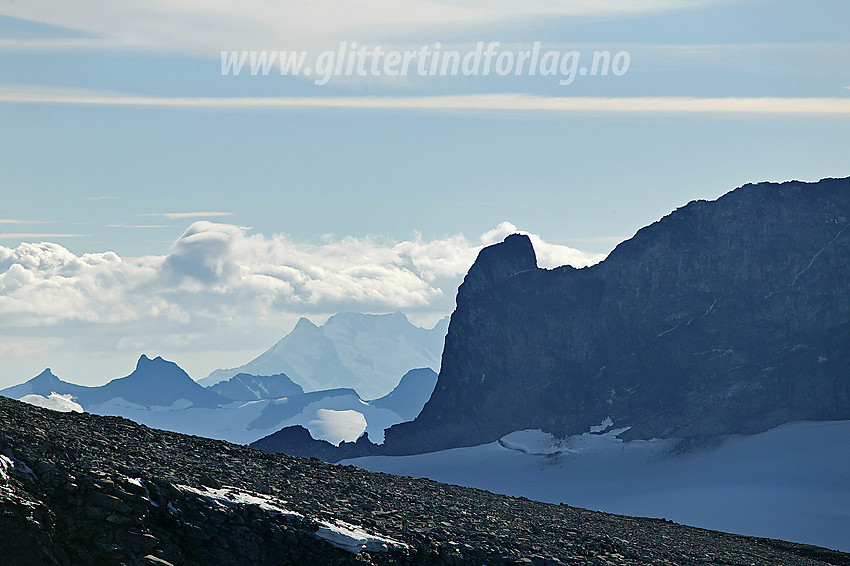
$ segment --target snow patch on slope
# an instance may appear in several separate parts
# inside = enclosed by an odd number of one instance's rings
[[[499,444],[505,448],[518,451],[526,454],[547,456],[559,452],[561,445],[563,441],[556,438],[552,435],[539,429],[518,431],[508,434],[499,440]]]
[[[302,514],[287,509],[285,500],[262,494],[243,490],[230,486],[224,486],[219,489],[205,487],[201,489],[181,484],[177,486],[186,493],[195,495],[221,508],[233,508],[244,505],[255,505],[264,511],[273,515],[282,515],[291,519],[304,521],[316,527],[315,536],[328,542],[334,546],[355,554],[365,550],[369,552],[386,552],[392,549],[404,549],[408,547],[405,543],[380,535],[370,533],[358,526],[336,519],[327,521],[305,518]]]
[[[588,432],[563,439],[558,439],[551,434],[538,429],[532,429],[513,432],[501,438],[498,442],[502,447],[531,455],[554,457],[604,451],[614,447],[622,447],[623,440],[617,437],[632,427],[612,429],[613,422],[609,416],[599,425],[592,426]]]
[[[25,395],[18,400],[33,405],[61,412],[71,412],[84,413],[83,407],[75,401],[71,394],[63,395],[53,392],[47,397],[36,394]]]
[[[0,481],[7,481],[9,477],[9,470],[14,467],[14,463],[12,459],[4,455],[0,454]]]
[[[364,550],[370,552],[386,552],[392,548],[407,548],[406,544],[387,537],[370,534],[358,526],[339,520],[333,522],[317,521],[318,529],[315,536],[328,541],[332,545],[356,554]]]

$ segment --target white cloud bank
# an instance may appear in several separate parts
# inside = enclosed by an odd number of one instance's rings
[[[482,246],[497,242],[518,229],[507,221],[473,241],[461,235],[427,241],[419,237],[404,242],[387,242],[378,238],[341,238],[314,245],[296,242],[284,235],[266,236],[230,224],[196,221],[174,242],[169,255],[123,258],[112,252],[75,254],[55,242],[23,243],[14,248],[0,246],[0,330],[6,346],[17,345],[15,356],[38,355],[40,366],[56,366],[42,341],[55,340],[48,349],[77,349],[84,355],[137,355],[142,351],[173,355],[181,349],[202,352],[268,347],[267,340],[277,340],[299,316],[306,315],[318,321],[335,312],[405,312],[415,320],[434,321],[452,311],[457,287]],[[604,257],[549,243],[531,234],[541,267],[569,264],[579,267],[596,263]],[[263,341],[257,341],[257,329],[265,329]],[[194,376],[204,377],[199,369]]]
[[[266,317],[277,311],[296,314],[327,313],[348,310],[371,312],[449,310],[457,286],[482,246],[498,242],[518,229],[507,221],[482,236],[478,242],[459,236],[429,241],[419,239],[389,244],[374,238],[343,238],[318,245],[298,243],[281,234],[269,238],[230,224],[196,221],[178,238],[169,255],[123,258],[112,252],[75,255],[57,243],[23,243],[15,248],[0,247],[0,317],[18,327],[43,327],[68,322],[123,324],[152,320],[186,323],[205,315],[219,320],[243,317]],[[584,266],[598,262],[603,255],[584,253],[569,247],[548,243],[531,234],[541,266],[552,267],[565,264]]]

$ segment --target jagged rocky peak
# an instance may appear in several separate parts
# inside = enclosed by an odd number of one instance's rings
[[[462,286],[463,292],[474,292],[486,289],[519,273],[537,268],[536,254],[528,236],[523,234],[511,234],[501,243],[483,248],[466,276]]]
[[[174,363],[164,360],[161,356],[157,356],[154,358],[150,358],[145,354],[141,354],[136,366],[138,368],[144,367],[149,364],[151,365],[160,364],[169,364]]]
[[[131,375],[140,375],[146,378],[153,378],[178,379],[185,378],[191,381],[191,377],[181,368],[174,362],[166,360],[159,356],[151,358],[144,354],[142,354],[137,362],[135,370]]]
[[[24,385],[29,384],[30,387],[35,388],[42,388],[59,387],[66,384],[61,379],[54,374],[50,368],[47,368],[24,384]]]
[[[197,406],[216,406],[225,400],[214,391],[206,390],[195,382],[186,372],[175,363],[158,356],[152,359],[142,353],[133,372],[126,377],[115,379],[98,389],[94,400],[99,402],[118,397],[145,406],[167,406],[180,399],[185,399]]]

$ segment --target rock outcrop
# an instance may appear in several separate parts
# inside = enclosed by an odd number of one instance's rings
[[[617,247],[602,263],[586,268],[538,269],[530,241],[523,235],[511,235],[502,243],[484,249],[460,287],[446,340],[439,379],[431,398],[415,421],[388,429],[383,453],[401,454],[487,443],[515,430],[539,428],[560,436],[579,434],[610,416],[618,427],[632,427],[622,438],[680,437],[697,438],[736,433],[755,433],[792,420],[850,419],[850,179],[827,179],[819,182],[746,185],[712,202],[694,201],[647,227]]]

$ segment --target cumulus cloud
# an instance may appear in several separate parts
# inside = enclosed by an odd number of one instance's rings
[[[420,236],[408,241],[389,243],[373,238],[341,238],[314,245],[296,242],[283,235],[249,234],[248,229],[229,224],[196,221],[173,244],[169,255],[125,259],[112,252],[75,255],[57,243],[23,243],[15,248],[0,247],[0,313],[5,321],[15,320],[17,326],[47,326],[69,321],[92,323],[129,323],[149,319],[189,322],[200,316],[222,319],[272,315],[275,311],[302,314],[335,312],[341,310],[380,312],[400,310],[450,311],[456,288],[481,248],[519,230],[506,221],[473,242],[461,235],[427,241]],[[600,261],[602,255],[586,253],[564,246],[549,243],[530,233],[541,266],[550,267],[567,263],[580,267]]]
[[[302,314],[318,322],[334,312],[405,312],[415,321],[435,321],[453,311],[456,290],[481,248],[517,231],[516,226],[506,222],[476,239],[457,236],[427,240],[419,236],[398,243],[379,238],[329,237],[319,245],[295,241],[285,235],[265,236],[231,224],[196,221],[174,242],[168,255],[123,258],[112,252],[75,254],[55,242],[23,243],[14,248],[0,246],[0,334],[5,336],[0,351],[21,359],[36,357],[55,366],[54,356],[73,349],[88,357],[137,355],[142,351],[173,356],[184,351],[200,359],[198,377],[215,368],[210,360],[228,351],[266,348],[280,338]],[[566,264],[585,267],[604,257],[547,242],[530,233],[542,268]],[[245,363],[240,356],[227,363]]]

